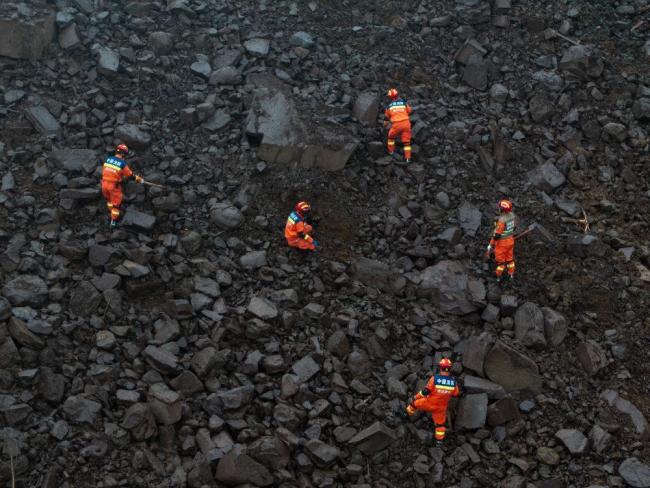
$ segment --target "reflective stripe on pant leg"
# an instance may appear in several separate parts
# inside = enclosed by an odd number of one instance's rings
[[[405,145],[403,149],[404,149],[404,154],[406,159],[410,159],[411,157],[411,151],[412,149],[410,145]]]
[[[111,220],[118,220],[120,215],[120,210],[117,208],[112,208],[111,211]]]
[[[387,142],[388,151],[392,153],[394,151],[395,147],[395,140],[393,140],[389,139]]]
[[[436,426],[435,429],[435,436],[436,440],[440,440],[438,441],[444,440],[446,433],[446,427],[442,426]]]
[[[513,275],[515,271],[516,268],[515,263],[514,261],[510,261],[507,265],[508,274],[511,275]]]
[[[500,264],[496,267],[495,272],[496,276],[498,277],[502,275],[506,267],[504,264]]]

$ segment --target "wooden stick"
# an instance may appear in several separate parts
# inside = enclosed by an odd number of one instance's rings
[[[146,181],[147,180],[142,180],[142,183],[145,185],[157,188],[163,189],[166,188],[162,185]]]
[[[635,24],[631,29],[631,32],[633,32],[640,27],[645,23],[645,20],[641,20]]]
[[[577,46],[582,44],[579,43],[579,42],[569,38],[560,33],[556,31],[554,31],[555,35]]]

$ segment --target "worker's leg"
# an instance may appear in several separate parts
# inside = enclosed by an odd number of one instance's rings
[[[389,154],[393,154],[395,150],[395,142],[396,138],[399,134],[399,128],[398,124],[392,124],[389,130],[387,144],[387,149]]]
[[[443,441],[446,435],[446,408],[444,409],[438,409],[432,412],[432,418],[435,425],[435,438],[437,442]]]
[[[123,196],[121,185],[115,185],[110,194],[110,198],[109,202],[111,206],[110,208],[111,220],[112,223],[116,223],[120,219],[121,213],[121,207]]]
[[[403,144],[404,153],[405,159],[408,163],[411,159],[411,127],[409,122],[404,127],[401,133],[401,140]]]
[[[514,275],[515,270],[514,253],[514,238],[509,238],[503,240],[497,241],[495,248],[495,259],[498,264],[497,269],[502,268],[496,273],[499,278],[507,268],[508,276],[511,279]]]
[[[287,241],[289,246],[297,248],[303,250],[315,250],[315,246],[311,237],[308,239],[299,238],[297,239],[292,239]]]

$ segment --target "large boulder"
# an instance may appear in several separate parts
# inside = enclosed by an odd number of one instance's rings
[[[541,390],[542,378],[540,377],[538,367],[534,361],[510,347],[501,342],[496,342],[488,354],[484,365],[485,373],[490,380],[504,387],[507,391],[511,391],[527,389],[533,391],[537,391]]]
[[[353,109],[353,114],[361,123],[370,127],[374,127],[376,125],[379,108],[379,101],[376,93],[367,91],[369,92],[364,92],[359,95],[356,100]]]
[[[465,315],[477,311],[483,307],[486,294],[486,290],[483,282],[471,277],[464,266],[458,261],[444,260],[422,271],[418,294],[421,296],[430,297],[439,310],[456,315]]]
[[[375,453],[388,447],[391,443],[395,441],[395,433],[389,428],[382,423],[377,421],[367,428],[361,431],[355,435],[348,441],[351,445],[355,446],[366,455],[372,455]]]
[[[536,349],[543,349],[546,345],[544,316],[542,311],[537,305],[531,302],[527,302],[520,306],[514,316],[515,328],[515,336],[524,346]]]
[[[475,429],[482,428],[485,424],[487,416],[488,400],[488,395],[485,393],[479,393],[477,394],[469,394],[462,397],[459,403],[455,426],[459,429]]]
[[[560,70],[565,71],[582,80],[598,78],[602,73],[604,69],[604,64],[602,59],[595,48],[591,46],[581,45],[575,45],[569,47],[564,53],[559,65]]]
[[[636,458],[632,457],[625,460],[619,467],[618,472],[628,485],[637,488],[650,488],[650,465],[643,463]]]
[[[59,149],[51,152],[49,156],[49,160],[59,167],[71,172],[83,173],[90,174],[94,172],[99,164],[95,151],[88,149]]]
[[[23,274],[5,283],[3,287],[3,295],[15,306],[23,306],[25,305],[37,307],[43,305],[48,295],[48,288],[43,279],[35,275]]]
[[[537,188],[547,193],[552,193],[564,184],[566,180],[564,176],[552,162],[545,162],[528,173],[529,181]]]
[[[273,482],[273,478],[271,474],[265,466],[259,463],[247,455],[237,453],[234,449],[219,460],[215,475],[216,480],[228,486],[234,486],[243,485],[249,483],[255,486],[270,486]]]
[[[343,169],[358,145],[358,141],[350,136],[340,125],[333,123],[331,119],[337,115],[325,107],[301,107],[288,86],[274,76],[267,74],[255,74],[248,79],[257,87],[245,124],[245,132],[251,142],[258,145],[257,156],[266,162],[289,163],[299,163],[304,167],[315,166],[326,170],[335,171]],[[303,118],[303,113],[309,116]]]
[[[18,59],[26,59],[35,60],[43,57],[52,41],[55,33],[55,12],[49,9],[27,20],[19,15],[13,15],[9,18],[0,19],[0,56]],[[11,8],[13,4],[7,3],[7,7]]]
[[[396,292],[404,286],[405,281],[396,270],[392,269],[389,265],[381,261],[371,259],[363,257],[360,257],[353,260],[351,267],[351,274],[353,279],[362,283],[368,286],[374,287],[386,292]]]

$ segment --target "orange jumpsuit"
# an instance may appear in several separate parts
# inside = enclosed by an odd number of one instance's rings
[[[459,388],[455,379],[447,374],[439,374],[430,378],[427,384],[426,389],[416,394],[414,399],[410,406],[412,409],[424,411],[432,414],[432,419],[435,425],[435,438],[438,442],[444,440],[446,433],[446,413],[449,401],[453,397],[459,396],[460,392]]]
[[[133,176],[133,173],[124,160],[116,156],[109,156],[103,164],[102,179],[102,194],[106,200],[111,219],[114,222],[118,220],[120,216],[120,207],[123,199],[122,186],[123,179]]]
[[[404,146],[404,156],[408,162],[411,158],[411,125],[409,116],[412,110],[406,101],[402,99],[398,99],[391,102],[385,110],[385,119],[391,122],[391,127],[388,135],[387,146],[389,154],[393,154],[395,147],[395,141],[397,137],[401,135],[401,140]]]
[[[284,235],[289,246],[305,250],[315,250],[314,239],[309,234],[312,230],[312,226],[305,222],[303,216],[296,211],[293,211],[289,216],[286,223]]]
[[[514,276],[515,269],[514,252],[514,248],[515,242],[514,235],[516,223],[516,218],[513,212],[509,212],[500,216],[495,223],[495,228],[489,245],[494,248],[495,258],[497,265],[495,272],[497,277],[501,277],[506,268],[510,277]]]

